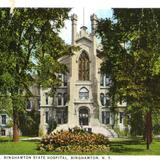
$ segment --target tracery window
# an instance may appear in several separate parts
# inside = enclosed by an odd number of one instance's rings
[[[86,52],[83,51],[80,56],[79,61],[79,80],[89,80],[89,58]]]
[[[79,92],[79,97],[81,100],[85,100],[89,98],[89,93],[88,89],[87,89],[84,87],[82,87]]]

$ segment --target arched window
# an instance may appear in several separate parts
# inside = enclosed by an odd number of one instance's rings
[[[81,100],[85,100],[89,98],[89,93],[88,89],[87,89],[84,87],[82,87],[79,92],[79,97]]]
[[[79,61],[79,80],[89,80],[89,58],[86,52],[83,51],[80,56]]]
[[[58,105],[62,105],[62,94],[60,93],[58,93],[58,98],[57,96],[58,100]]]

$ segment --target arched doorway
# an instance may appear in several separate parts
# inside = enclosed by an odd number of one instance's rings
[[[79,123],[81,126],[88,125],[89,125],[89,109],[86,107],[81,107],[79,110]]]

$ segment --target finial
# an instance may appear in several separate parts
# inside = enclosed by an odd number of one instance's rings
[[[72,14],[71,17],[72,22],[73,21],[77,21],[77,15],[76,14]]]
[[[83,6],[83,26],[85,26],[85,8]]]

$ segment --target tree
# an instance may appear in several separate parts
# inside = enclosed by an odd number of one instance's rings
[[[126,101],[129,107],[129,110],[132,114],[134,106],[138,108],[144,117],[145,121],[146,139],[147,145],[147,149],[149,149],[149,145],[152,141],[152,113],[159,110],[160,92],[160,42],[160,13],[158,9],[113,9],[113,19],[101,19],[98,24],[98,28],[97,31],[100,37],[103,46],[103,50],[104,62],[102,66],[102,70],[112,76],[112,85],[110,89],[110,93],[115,106],[118,100],[122,99]]]
[[[26,113],[21,113],[19,117],[20,122],[21,122],[19,127],[20,127],[21,132],[23,136],[38,136],[39,128],[40,119],[40,115],[39,111],[38,111],[34,109],[32,109],[32,110]]]
[[[10,110],[12,115],[13,121],[13,141],[16,142],[18,141],[19,133],[19,125],[20,127],[19,114],[21,112],[25,112],[26,101],[28,97],[33,95],[28,88],[34,83],[37,83],[46,87],[51,87],[54,94],[54,87],[60,83],[56,77],[56,73],[62,72],[66,72],[66,66],[58,62],[59,58],[65,55],[70,55],[70,46],[65,44],[63,40],[59,36],[60,29],[64,26],[64,20],[69,18],[68,13],[70,9],[57,9],[33,9],[29,8],[19,9],[15,8],[12,14],[10,13],[10,9],[0,9],[0,71],[0,87],[1,103],[6,110],[8,110],[8,106],[10,106]],[[6,96],[9,99],[10,105],[4,104]]]

